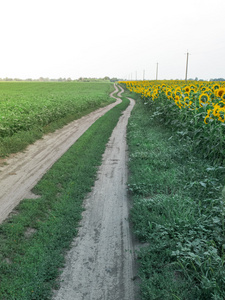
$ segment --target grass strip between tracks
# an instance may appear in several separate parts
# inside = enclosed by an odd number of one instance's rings
[[[58,284],[56,280],[59,274],[59,269],[63,267],[65,251],[69,248],[72,240],[77,235],[79,223],[83,209],[82,204],[83,200],[95,182],[98,167],[101,163],[104,150],[113,130],[116,125],[121,114],[130,103],[127,99],[123,98],[123,102],[116,106],[95,122],[79,139],[53,166],[43,177],[33,190],[35,194],[40,195],[40,198],[34,199],[25,199],[17,206],[13,213],[4,223],[0,225],[0,299],[14,299],[18,300],[35,299],[50,299],[52,289],[57,288]]]
[[[131,217],[135,234],[144,243],[138,255],[139,261],[139,275],[141,279],[141,293],[142,299],[184,299],[188,300],[199,299],[225,299],[225,233],[224,226],[225,204],[222,197],[222,191],[224,183],[225,168],[208,159],[203,159],[201,152],[197,153],[192,147],[192,140],[180,138],[179,134],[174,133],[164,124],[158,118],[154,119],[154,112],[147,108],[143,100],[137,98],[136,104],[129,119],[127,135],[129,151],[129,166],[130,174],[128,187],[132,196],[133,206],[131,212]]]

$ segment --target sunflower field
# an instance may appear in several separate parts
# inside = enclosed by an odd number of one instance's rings
[[[152,299],[219,300],[225,300],[225,189],[224,185],[225,171],[225,144],[224,140],[225,120],[224,114],[225,108],[225,82],[189,81],[125,81],[119,83],[132,92],[131,97],[136,99],[136,104],[129,119],[127,135],[129,154],[129,171],[128,188],[132,201],[132,206],[130,214],[134,233],[141,245],[138,254],[138,274],[140,281],[141,299],[146,300]]]
[[[160,122],[163,122],[183,138],[187,138],[192,139],[194,148],[202,151],[203,157],[208,157],[213,159],[217,162],[222,162],[225,158],[225,145],[224,141],[225,125],[225,82],[201,81],[164,81],[157,81],[122,81],[120,83],[125,85],[128,90],[135,93],[140,94],[146,106],[151,108],[154,112],[151,117],[158,118]]]

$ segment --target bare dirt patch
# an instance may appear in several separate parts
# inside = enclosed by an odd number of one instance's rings
[[[28,229],[27,227],[27,229],[24,234],[24,235],[26,238],[30,238],[33,234],[37,232],[37,229],[29,227]]]

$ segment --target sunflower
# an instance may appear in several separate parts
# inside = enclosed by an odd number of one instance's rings
[[[219,121],[224,123],[224,109],[222,108],[218,108],[220,109],[217,109],[216,115]]]
[[[189,97],[185,96],[187,97],[184,97],[183,101],[185,106],[189,106],[190,107],[193,102],[191,101]]]
[[[169,99],[170,98],[172,93],[171,89],[167,89],[166,91],[166,95]]]
[[[214,119],[211,117],[211,111],[212,111],[210,108],[208,111],[207,109],[207,114],[204,120],[204,123],[207,124],[208,124],[208,119],[212,119],[210,120]]]
[[[191,89],[191,87],[190,86],[186,86],[184,89],[186,93],[190,93]]]
[[[180,93],[181,91],[181,90],[180,86],[176,87],[175,88],[175,92],[179,91]]]
[[[209,118],[209,114],[208,116],[207,114],[204,120],[204,123],[207,124],[208,124],[207,119]]]
[[[219,118],[220,116],[220,106],[217,104],[214,105],[213,114],[214,116]]]
[[[212,88],[214,90],[216,90],[220,88],[221,87],[217,84],[214,84]]]
[[[222,108],[221,108],[219,120],[220,121],[224,123],[225,121],[225,111],[224,107]]]
[[[225,88],[219,87],[221,88],[217,89],[216,93],[217,97],[221,97],[222,98],[225,92]]]
[[[209,95],[205,93],[202,93],[199,97],[199,103],[201,107],[205,104],[209,104]]]
[[[175,95],[180,96],[182,93],[180,89],[176,89],[175,91]]]
[[[179,96],[175,96],[175,97],[174,101],[177,106],[181,109],[182,108],[182,104],[180,100],[180,97]]]
[[[190,85],[191,91],[196,91],[197,89],[198,88],[194,85],[192,85],[191,86]]]

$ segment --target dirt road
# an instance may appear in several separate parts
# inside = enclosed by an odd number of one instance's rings
[[[30,191],[37,183],[43,175],[74,143],[95,121],[122,100],[118,99],[115,102],[105,107],[99,109],[71,123],[59,130],[45,136],[31,145],[22,153],[18,153],[5,160],[5,166],[1,162],[0,169],[0,223],[4,220],[18,203],[25,198],[31,198],[35,196]],[[113,94],[119,91],[115,85],[115,91],[110,95],[114,98]]]
[[[130,98],[130,104],[119,120],[107,145],[102,164],[98,172],[98,179],[88,197],[84,202],[85,209],[78,236],[73,242],[72,247],[67,256],[65,268],[60,279],[61,283],[60,289],[54,293],[54,300],[137,300],[135,281],[134,249],[128,221],[129,207],[126,184],[127,180],[127,158],[126,127],[130,114],[135,102]],[[4,220],[12,210],[22,199],[34,196],[30,191],[43,175],[66,150],[103,114],[122,100],[117,98],[116,103],[111,104],[67,125],[66,127],[46,136],[32,145],[23,153],[19,153],[7,160],[7,165],[0,167],[0,221]]]
[[[85,209],[78,236],[73,242],[72,247],[67,256],[66,265],[61,277],[61,288],[55,293],[54,300],[136,300],[135,291],[136,288],[134,278],[135,274],[133,245],[128,222],[128,212],[129,208],[126,185],[127,179],[127,156],[126,133],[126,127],[129,116],[135,102],[131,99],[130,105],[121,117],[113,132],[103,157],[103,161],[98,173],[98,178],[92,191],[89,196],[85,201]]]

